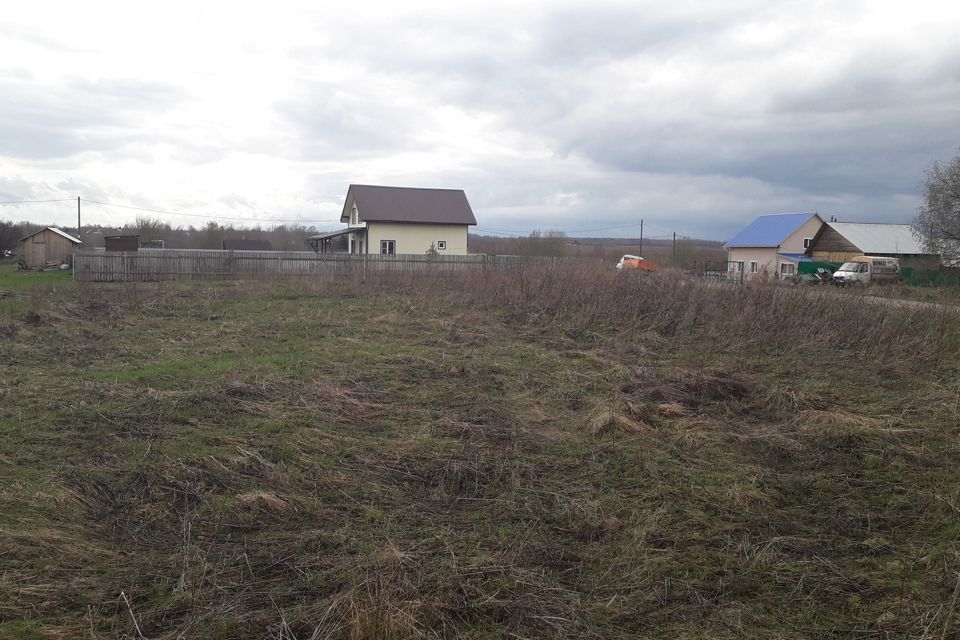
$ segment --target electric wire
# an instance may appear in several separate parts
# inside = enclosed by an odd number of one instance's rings
[[[0,201],[0,205],[10,205],[29,204],[46,203],[69,202],[75,202],[76,200],[72,198],[66,199],[37,200],[9,201]]]
[[[112,203],[86,199],[81,198],[81,202],[106,206],[156,213],[200,218],[255,222],[267,223],[284,222],[305,224],[306,223],[325,223],[340,222],[339,218],[335,219],[267,219],[242,217],[196,214],[174,211],[157,209]]]

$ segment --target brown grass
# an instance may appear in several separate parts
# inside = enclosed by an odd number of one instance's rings
[[[321,638],[955,637],[958,627],[958,508],[960,330],[955,316],[935,310],[864,305],[857,294],[826,297],[814,291],[709,285],[667,274],[636,277],[565,267],[439,276],[392,274],[307,280],[80,287],[36,300],[0,337],[8,380],[0,395],[0,637]]]

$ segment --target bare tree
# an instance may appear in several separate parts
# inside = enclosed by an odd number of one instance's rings
[[[22,225],[15,224],[11,222],[0,220],[0,253],[5,250],[16,250],[18,247],[18,240],[25,234]]]
[[[922,240],[928,252],[940,254],[943,260],[960,260],[960,155],[958,155],[945,165],[936,160],[926,172],[924,200],[914,221],[915,234]]]

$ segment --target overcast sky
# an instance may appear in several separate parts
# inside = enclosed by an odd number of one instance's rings
[[[203,225],[207,216],[294,221],[335,229],[349,183],[465,188],[481,229],[525,234],[534,229],[560,229],[571,235],[636,236],[641,217],[652,235],[674,232],[696,237],[726,240],[757,214],[813,210],[845,220],[910,222],[919,202],[924,169],[935,159],[949,160],[960,144],[960,2],[799,1],[735,0],[721,2],[535,3],[284,2],[31,2],[8,6],[0,17],[0,200],[86,199],[187,213],[193,216],[152,214],[176,225]],[[75,225],[75,203],[0,207],[0,218]],[[135,211],[84,203],[85,224],[132,221]]]

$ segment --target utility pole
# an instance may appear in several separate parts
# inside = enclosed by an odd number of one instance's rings
[[[639,256],[642,257],[643,249],[643,219],[641,219],[640,224],[640,228],[639,251]]]
[[[672,260],[675,264],[676,262],[676,232],[673,232],[673,239],[672,256]]]
[[[77,198],[77,239],[82,241],[81,234],[81,203],[79,195]]]

